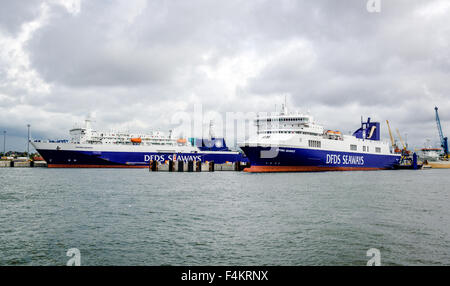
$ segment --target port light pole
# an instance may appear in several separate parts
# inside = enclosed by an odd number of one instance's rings
[[[27,124],[28,131],[28,135],[27,148],[27,156],[30,157],[30,147],[29,149],[30,141],[30,129],[31,125],[29,124]]]
[[[6,155],[6,135],[7,131],[5,130],[3,131],[4,139],[4,144],[3,153],[5,157]]]

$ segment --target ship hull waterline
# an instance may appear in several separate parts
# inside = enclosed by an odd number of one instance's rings
[[[218,164],[229,162],[246,161],[239,152],[226,152],[196,153],[169,153],[147,152],[103,152],[81,151],[57,150],[36,149],[47,163],[49,168],[148,168],[151,161],[157,161],[161,163],[165,163],[169,161],[200,161],[202,162],[213,161]]]
[[[271,158],[263,158],[262,153],[269,148],[258,146],[251,147],[249,146],[241,146],[241,148],[249,159],[252,167],[244,169],[245,172],[300,172],[335,171],[363,171],[386,170],[392,170],[395,166],[399,164],[400,156],[392,154],[393,155],[366,153],[334,151],[300,148],[279,148],[277,154]]]

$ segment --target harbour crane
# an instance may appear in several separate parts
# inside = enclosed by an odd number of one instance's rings
[[[403,149],[406,149],[406,146],[402,138],[398,129],[396,129],[397,134],[403,147]]]
[[[407,154],[411,153],[407,150],[407,147],[402,138],[400,133],[398,129],[396,129],[397,134],[399,138],[403,148],[402,151],[403,152]]]
[[[401,151],[396,144],[389,125],[389,121],[387,119],[386,122],[387,124],[390,137],[391,143],[395,153],[400,153]]]
[[[441,147],[443,148],[445,158],[449,158],[448,142],[448,138],[443,135],[442,129],[439,116],[438,113],[438,107],[435,107],[435,113],[437,126],[440,138],[441,143]]]

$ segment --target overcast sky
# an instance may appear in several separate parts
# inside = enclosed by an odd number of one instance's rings
[[[279,0],[225,1],[200,0],[144,1],[67,1],[1,0],[0,17],[0,128],[8,132],[8,149],[26,150],[26,124],[31,123],[33,138],[68,138],[68,129],[91,113],[98,129],[125,128],[135,131],[172,128],[171,119],[179,111],[192,112],[195,104],[202,104],[204,112],[244,112],[273,111],[275,104],[283,103],[285,94],[291,110],[308,111],[326,128],[347,132],[358,128],[361,115],[382,122],[382,136],[387,140],[386,119],[408,137],[409,144],[421,148],[427,137],[438,144],[438,136],[434,115],[434,105],[438,106],[444,133],[450,137],[450,0],[381,0],[381,12],[369,13],[366,6],[368,0],[324,1]]]

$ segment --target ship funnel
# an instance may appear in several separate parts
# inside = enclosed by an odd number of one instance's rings
[[[380,140],[380,123],[378,122],[371,122],[369,117],[366,122],[361,121],[361,127],[353,133],[353,136],[360,139],[364,139],[378,141]]]

